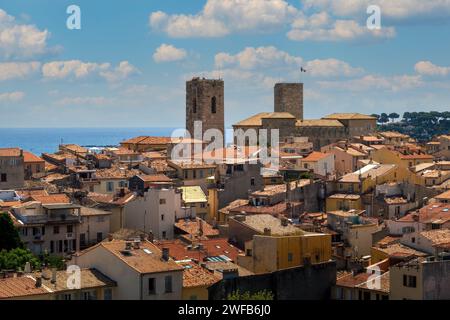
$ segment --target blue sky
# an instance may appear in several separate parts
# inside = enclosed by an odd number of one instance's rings
[[[225,117],[228,126],[255,113],[273,110],[273,84],[278,81],[303,81],[305,85],[305,118],[317,118],[332,112],[358,112],[371,113],[438,110],[450,110],[450,0],[431,1],[411,0],[320,0],[288,1],[282,0],[92,1],[34,0],[0,1],[0,110],[2,126],[15,127],[180,127],[184,126],[185,97],[184,82],[192,76],[223,77],[225,81]],[[76,3],[81,9],[81,30],[69,30],[66,26],[66,7]],[[381,10],[381,30],[371,31],[366,26],[368,4],[377,4]],[[299,74],[300,65],[309,71],[305,74]]]

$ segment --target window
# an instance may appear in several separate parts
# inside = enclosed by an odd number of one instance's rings
[[[171,293],[172,291],[172,276],[165,276],[165,293]]]
[[[97,242],[101,242],[103,239],[103,233],[102,232],[98,232],[97,235]]]
[[[196,179],[196,170],[191,171],[193,172],[193,179]]]
[[[86,244],[86,236],[83,232],[81,235],[80,233],[80,246],[85,246]]]
[[[71,294],[64,294],[64,300],[71,300],[71,296],[72,298]]]
[[[255,186],[255,178],[251,178],[250,182],[251,186]]]
[[[72,233],[73,231],[73,225],[67,225],[67,233]]]
[[[110,288],[106,288],[108,289],[104,289],[104,300],[112,300],[112,289]]]
[[[156,279],[154,278],[149,278],[148,281],[148,291],[149,295],[156,294]]]
[[[110,181],[108,182],[107,183],[107,192],[113,192],[114,190],[114,182]]]
[[[166,199],[160,199],[159,202],[160,205],[166,204]]]
[[[58,251],[59,253],[63,252],[63,242],[64,241],[60,240],[58,242]]]
[[[97,222],[104,222],[105,220],[104,216],[98,216],[97,218]]]
[[[59,234],[59,226],[54,226],[53,229],[53,234]]]
[[[184,172],[184,179],[187,179],[188,177],[188,172],[186,169]]]
[[[216,106],[216,97],[214,97],[216,96],[212,97],[211,102],[211,113],[215,114],[217,110],[215,109],[217,109]]]
[[[371,297],[370,292],[364,292],[364,300],[371,300]]]
[[[197,111],[197,100],[195,96],[193,99],[193,113],[196,113]]]
[[[94,186],[89,186],[89,192],[94,192],[95,188],[94,190]]]
[[[41,229],[41,234],[44,235],[45,235],[45,227],[44,225]]]
[[[33,235],[34,236],[35,236],[39,234],[39,228],[35,227],[32,228],[33,232],[32,231]]]
[[[68,240],[64,240],[63,243],[64,241],[64,252],[67,252],[68,250]]]
[[[415,243],[415,237],[412,237],[411,240],[412,243]]]
[[[404,273],[403,278],[403,286],[412,288],[416,288],[417,282],[416,284],[417,280],[416,276],[406,275]]]
[[[22,235],[27,236],[28,236],[28,228],[24,227],[26,228],[22,228]]]
[[[292,262],[293,260],[293,254],[289,252],[287,258],[288,256],[288,262]]]
[[[165,239],[166,239],[166,231],[163,231],[162,234],[162,238]]]
[[[164,221],[164,214],[161,214],[161,221]]]
[[[124,188],[128,187],[127,186],[127,182],[125,181],[120,181],[119,183],[119,187]]]
[[[52,239],[50,242],[50,253],[54,253],[54,242]]]
[[[2,173],[0,176],[0,182],[7,182],[7,175],[6,173]]]

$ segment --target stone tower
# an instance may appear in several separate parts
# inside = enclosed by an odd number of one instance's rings
[[[303,83],[276,83],[274,89],[274,112],[286,112],[290,113],[294,116],[299,120],[303,120]]]
[[[214,128],[220,130],[224,135],[224,81],[220,79],[216,80],[216,79],[193,78],[192,80],[186,82],[186,128],[190,133],[192,138],[194,138],[194,121],[202,121],[202,137],[206,130]]]

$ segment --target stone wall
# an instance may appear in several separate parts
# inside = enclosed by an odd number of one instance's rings
[[[223,300],[230,294],[238,290],[242,293],[246,292],[255,293],[264,290],[272,291],[275,300],[326,300],[330,299],[331,289],[336,283],[336,263],[333,261],[323,263],[280,270],[270,273],[260,274],[223,280],[208,288],[210,300]]]
[[[274,112],[287,112],[293,115],[299,120],[303,120],[303,83],[277,83],[274,87]]]

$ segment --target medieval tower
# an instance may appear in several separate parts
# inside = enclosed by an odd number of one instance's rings
[[[293,115],[299,120],[303,120],[303,83],[276,83],[274,89],[274,112],[287,112]]]
[[[216,79],[193,78],[192,80],[186,82],[186,129],[190,133],[192,138],[194,138],[194,121],[202,121],[202,138],[204,132],[209,129],[219,129],[224,135],[224,81],[220,79],[216,80]]]

